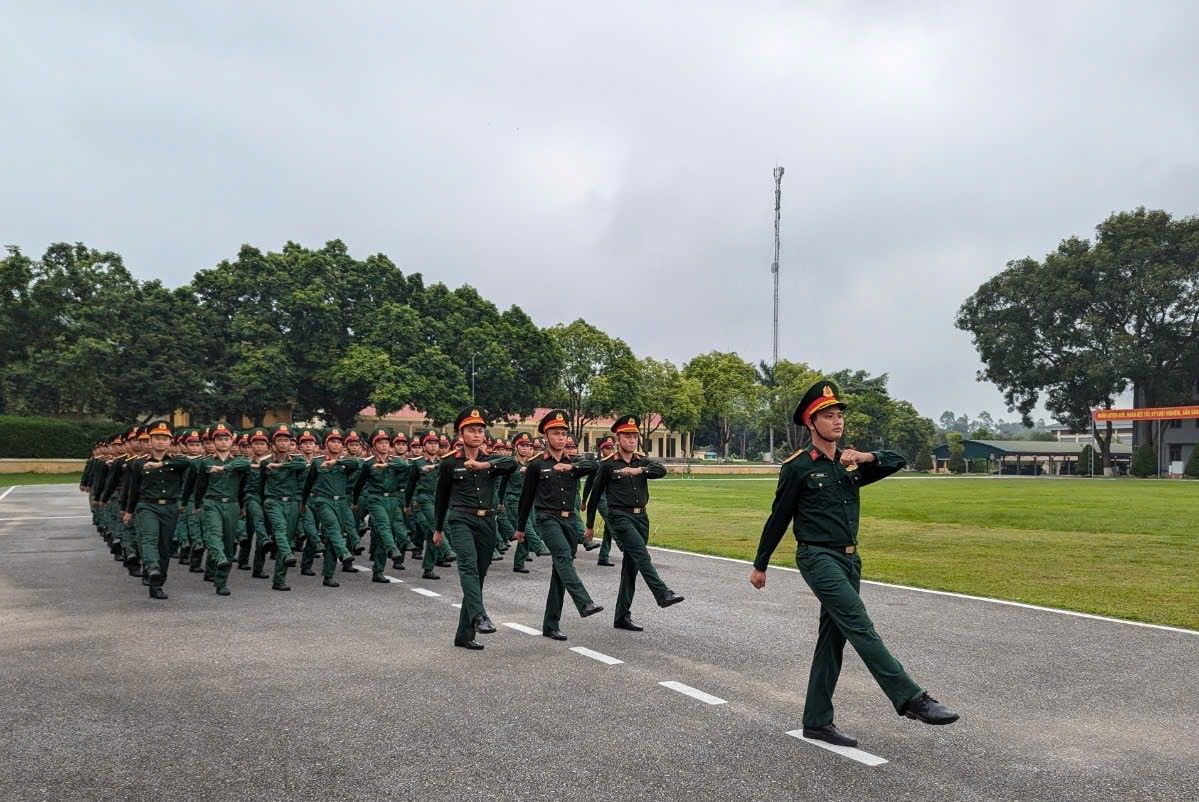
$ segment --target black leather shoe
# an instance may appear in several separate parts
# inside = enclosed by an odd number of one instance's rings
[[[251,570],[251,566],[248,564],[241,564],[239,563],[237,567],[239,571],[240,570]]]
[[[163,590],[161,586],[150,586],[149,591],[149,596],[151,599],[164,600],[168,598],[167,593]]]
[[[212,575],[206,574],[203,578],[203,582],[213,583],[214,579]]]
[[[301,570],[301,575],[306,576],[315,576],[316,572],[310,568],[305,568]]]
[[[535,556],[544,557],[548,557],[552,556],[552,552],[547,549],[543,549],[535,552]]]
[[[412,548],[411,555],[414,560],[418,560],[422,559],[423,555],[422,549],[418,548]]]
[[[216,588],[216,595],[227,596],[231,595],[231,590],[227,587],[222,586]]]
[[[252,578],[266,579],[270,578],[268,574],[263,571],[254,571],[252,574]]]
[[[542,635],[545,637],[550,638],[556,641],[565,641],[569,638],[560,630],[556,629],[544,629]]]
[[[352,550],[354,555],[360,555],[364,553],[365,547],[361,545],[357,545]]]
[[[336,587],[340,587],[340,583],[333,579],[329,578],[323,580],[322,585],[328,587],[334,588]]]
[[[288,567],[294,567],[298,564],[298,560],[294,553],[288,556],[284,561],[285,565]]]
[[[149,571],[148,578],[151,582],[160,583],[163,578],[163,574],[161,568],[155,567]]]
[[[482,615],[475,618],[473,622],[476,632],[480,634],[494,634],[496,629],[492,621],[486,615]]]
[[[614,567],[616,563],[614,563],[609,560],[600,559],[597,563],[598,566]]]
[[[218,570],[222,570],[229,569],[232,565],[231,561],[226,558],[221,560],[216,563],[215,568]]]
[[[485,649],[483,645],[473,640],[474,639],[465,641],[456,639],[454,642],[454,646],[472,650],[481,650]]]
[[[644,630],[643,627],[634,623],[629,615],[627,615],[615,621],[614,628],[619,629],[636,632],[640,632]]]
[[[662,600],[659,605],[662,609],[684,601],[684,597],[671,590],[667,590]]]
[[[825,726],[817,728],[804,727],[802,733],[805,738],[824,741],[836,745],[850,747],[856,747],[858,744],[858,739],[840,732],[834,724],[831,723]]]
[[[390,583],[383,575],[376,574],[372,574],[372,582],[383,583]]]
[[[599,548],[602,544],[593,540],[591,541],[586,541],[586,539],[583,543],[584,549],[589,552]]]
[[[405,570],[405,566],[403,562],[398,560],[394,560],[392,565],[393,569],[401,571]]]
[[[402,553],[399,549],[392,547],[387,553],[387,558],[394,560],[398,558],[402,557]]]
[[[433,580],[438,580],[442,577],[432,571],[426,571],[422,573],[422,579]]]
[[[289,591],[291,590],[290,586],[284,583],[272,583],[272,589],[278,591]]]
[[[530,573],[529,569],[522,566],[514,567],[514,572],[519,573]]]
[[[205,570],[201,565],[196,567],[189,567],[189,573],[201,573]]]
[[[943,725],[952,723],[961,718],[958,714],[931,697],[926,693],[922,693],[920,697],[908,703],[903,710],[903,715],[909,718],[933,725]]]
[[[435,563],[436,567],[448,568],[452,566],[448,561],[442,560],[436,560]]]
[[[588,602],[580,613],[581,617],[585,618],[598,613],[605,609],[601,606],[597,605],[593,602]]]
[[[349,573],[357,573],[360,569],[354,565],[353,557],[341,561],[341,571]]]

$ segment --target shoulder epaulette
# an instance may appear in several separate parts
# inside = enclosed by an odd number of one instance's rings
[[[800,448],[782,462],[785,464],[795,459],[804,453],[805,453],[806,449]]]

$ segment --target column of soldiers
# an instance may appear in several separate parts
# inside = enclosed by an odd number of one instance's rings
[[[624,524],[623,515],[645,515],[624,506],[624,484],[638,484],[645,496],[645,480],[665,475],[665,468],[635,451],[635,433],[629,450],[617,450],[611,437],[599,444],[599,460],[579,455],[562,410],[553,410],[540,421],[538,440],[523,432],[508,440],[491,438],[479,410],[471,408],[455,420],[456,441],[434,430],[411,438],[382,426],[368,432],[305,428],[286,423],[237,432],[224,423],[174,430],[164,421],[136,427],[96,443],[79,488],[89,496],[93,522],[116,560],[147,587],[150,599],[167,600],[165,584],[172,560],[213,585],[216,595],[229,596],[234,568],[271,581],[272,590],[289,591],[288,572],[298,566],[302,576],[316,576],[318,557],[323,587],[338,588],[337,573],[359,573],[354,557],[368,553],[373,582],[387,583],[386,570],[406,570],[406,556],[420,562],[422,579],[441,580],[436,569],[457,566],[464,599],[455,645],[482,650],[474,635],[494,632],[481,592],[490,565],[513,551],[512,571],[525,575],[535,557],[551,557],[550,583],[543,626],[545,636],[564,641],[560,614],[567,593],[583,618],[600,612],[572,565],[578,548],[601,549],[599,565],[608,565],[613,538],[626,555],[614,626],[638,632],[628,612],[638,571],[664,608],[683,600],[657,578],[645,548],[649,528]],[[592,527],[596,510],[608,521],[601,541],[595,540]],[[637,431],[634,415],[612,428]],[[627,476],[642,476],[640,483],[612,483]]]

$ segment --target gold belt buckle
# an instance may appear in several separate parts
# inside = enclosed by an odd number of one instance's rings
[[[856,551],[856,545],[850,545],[845,548],[845,554],[850,555],[854,554]]]
[[[631,511],[635,514],[639,514],[642,512],[642,508],[638,507],[634,507]]]
[[[169,502],[168,501],[167,499],[160,499],[156,501],[158,505],[165,505]]]
[[[569,518],[571,514],[569,511],[560,511],[560,517],[565,518]]]
[[[486,517],[488,511],[485,509],[476,509],[475,513],[477,517]]]

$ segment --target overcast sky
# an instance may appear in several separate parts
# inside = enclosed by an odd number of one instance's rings
[[[135,275],[178,285],[248,243],[275,250],[290,238],[312,248],[341,237],[357,257],[383,251],[405,270],[455,286],[469,281],[502,307],[517,302],[543,326],[582,316],[645,354],[681,362],[698,352],[731,349],[754,361],[771,356],[772,168],[783,164],[781,356],[828,369],[847,367],[890,373],[892,391],[935,419],[944,409],[1008,417],[998,390],[974,379],[980,366],[968,336],[952,327],[960,302],[1012,258],[1042,255],[1072,233],[1087,236],[1108,213],[1143,205],[1185,215],[1199,212],[1199,3],[806,3],[447,3],[195,4],[0,2],[0,239],[37,255],[52,241],[77,241],[120,252]]]

